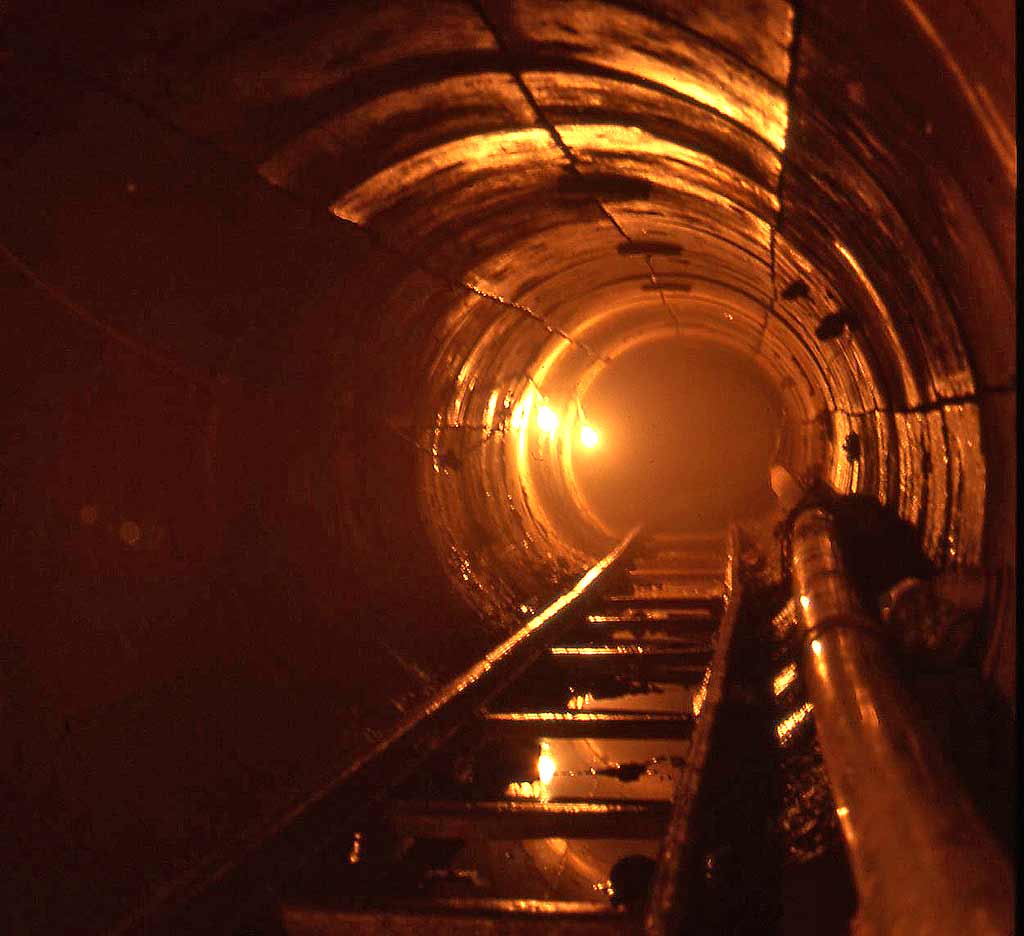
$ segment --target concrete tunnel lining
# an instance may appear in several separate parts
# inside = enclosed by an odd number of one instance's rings
[[[132,12],[60,11],[53,4],[20,14],[9,67],[24,107],[4,169],[13,210],[2,235],[13,254],[90,316],[67,324],[67,309],[16,273],[16,304],[40,320],[17,324],[29,354],[11,378],[33,388],[33,432],[54,440],[19,443],[17,522],[36,551],[13,568],[57,568],[76,613],[54,603],[48,627],[16,631],[52,724],[115,722],[119,705],[224,659],[283,685],[324,685],[323,699],[357,677],[341,642],[345,629],[403,706],[415,701],[608,546],[556,469],[521,470],[512,415],[542,387],[565,388],[637,339],[682,334],[746,356],[777,383],[787,417],[777,457],[791,470],[894,504],[941,566],[984,564],[993,584],[988,674],[1008,698],[1014,694],[1015,430],[1012,62],[989,8],[894,1],[854,14],[828,5],[575,2],[437,3],[428,23],[415,3],[280,8],[234,4],[212,19],[196,4],[152,4]],[[345,696],[354,720],[380,730],[396,713],[374,680]],[[310,789],[361,743],[355,732],[295,782]],[[260,602],[291,623],[268,626],[240,651],[236,639]],[[406,626],[428,603],[449,619],[440,639]],[[141,356],[133,340],[200,376],[180,380]],[[113,523],[112,544],[67,545],[47,527],[85,537]],[[206,615],[212,584],[228,581],[236,608]],[[158,620],[120,645],[103,621]],[[828,341],[814,335],[821,321],[841,312],[857,325]],[[145,550],[130,551],[116,536],[122,521],[138,520]],[[42,731],[39,764],[65,763],[61,746]],[[141,722],[166,739],[172,718],[154,706]],[[437,461],[443,451],[459,457],[458,485]],[[199,832],[175,866],[186,867],[204,849]],[[895,28],[906,38],[898,55],[878,42]],[[78,518],[94,503],[102,519],[86,530]],[[855,431],[861,457],[850,460],[841,445]],[[206,634],[190,621],[203,616],[223,622]],[[277,807],[239,813],[238,828]],[[90,815],[90,792],[67,794]],[[315,758],[298,743],[284,761]],[[156,871],[125,890],[147,893]],[[101,594],[92,579],[121,583]],[[112,897],[108,918],[126,909]]]

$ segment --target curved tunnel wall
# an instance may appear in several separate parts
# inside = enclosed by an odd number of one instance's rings
[[[517,3],[434,3],[426,20],[419,4],[231,5],[212,17],[202,4],[152,4],[128,14],[41,6],[14,18],[5,160],[4,274],[11,304],[8,484],[12,602],[7,709],[17,714],[4,761],[32,812],[60,815],[52,841],[81,862],[50,885],[48,912],[113,919],[162,882],[314,787],[609,542],[567,483],[564,440],[538,440],[529,416],[544,397],[561,404],[634,341],[679,336],[743,354],[777,384],[786,414],[778,458],[794,472],[895,503],[942,565],[984,562],[992,581],[989,674],[1010,698],[1014,687],[1015,330],[1012,203],[1015,189],[1009,10],[944,3],[829,4]],[[96,884],[134,848],[134,865],[114,896]],[[853,431],[861,442],[856,460],[842,446]]]
[[[432,449],[435,473],[429,517],[452,519],[433,525],[460,578],[481,593],[515,594],[532,570],[595,555],[594,530],[573,529],[572,517],[551,515],[566,501],[558,481],[523,455],[530,417],[562,369],[581,373],[592,360],[611,360],[618,342],[670,322],[678,334],[703,337],[757,358],[788,395],[784,455],[799,476],[824,475],[837,490],[872,493],[921,526],[927,551],[945,564],[981,560],[986,486],[977,392],[1005,393],[1013,382],[1006,327],[982,333],[983,309],[1008,308],[1012,278],[1007,194],[1014,188],[1012,143],[989,86],[967,82],[939,31],[950,11],[906,7],[898,21],[923,42],[904,62],[873,54],[870,31],[812,7],[796,15],[784,4],[695,12],[682,7],[568,4],[553,12],[541,4],[444,5],[444,27],[371,52],[403,70],[400,88],[354,101],[285,140],[277,140],[259,168],[264,177],[372,231],[429,269],[482,295],[458,301],[447,323],[447,364],[432,376],[437,395],[413,422]],[[349,52],[316,78],[331,89],[359,87],[362,48],[357,28]],[[974,17],[977,48],[1000,46],[986,22]],[[921,75],[942,73],[955,108]],[[251,52],[235,69],[267,66],[265,50]],[[955,139],[968,130],[979,145],[968,158]],[[481,550],[481,532],[504,526],[506,533]],[[336,49],[327,39],[300,54],[319,56]],[[843,444],[855,433],[861,456],[850,459]],[[288,56],[275,53],[276,74],[288,76]],[[479,475],[467,484],[466,453]],[[495,504],[468,504],[474,494]]]

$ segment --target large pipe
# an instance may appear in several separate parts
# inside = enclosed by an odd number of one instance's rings
[[[845,573],[832,518],[819,508],[801,512],[794,525],[792,563],[794,591],[802,629],[802,666],[822,751],[859,895],[861,923],[870,934],[1005,936],[1013,931],[1013,886],[1008,861],[995,843],[898,680],[880,626],[864,612]]]

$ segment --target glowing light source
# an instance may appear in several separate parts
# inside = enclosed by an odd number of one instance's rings
[[[599,444],[600,438],[596,429],[589,425],[583,425],[580,431],[580,442],[583,447],[587,449],[593,449]]]
[[[558,415],[549,406],[545,405],[538,410],[537,421],[539,427],[542,431],[553,434],[557,430],[559,423]]]
[[[799,599],[802,608],[806,611],[810,608],[810,600],[809,596],[805,595],[801,595]]]
[[[820,641],[816,639],[811,641],[811,647],[812,651],[816,657],[820,657],[822,653],[822,645]]]
[[[556,763],[554,759],[551,755],[549,746],[546,742],[541,744],[541,752],[537,762],[538,776],[541,784],[547,786],[552,780],[556,772]]]

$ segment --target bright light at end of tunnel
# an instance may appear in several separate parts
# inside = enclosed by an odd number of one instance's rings
[[[537,422],[540,429],[545,432],[549,433],[553,433],[557,430],[559,423],[559,419],[556,413],[549,406],[545,405],[539,409],[537,416]]]
[[[589,425],[583,425],[580,431],[580,444],[587,449],[592,449],[596,448],[600,441],[600,437],[596,429]]]

